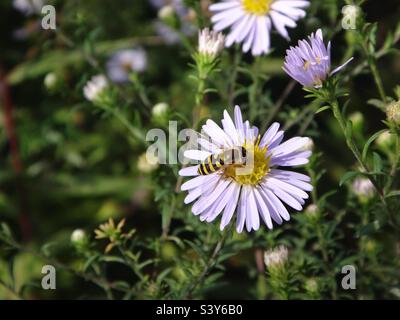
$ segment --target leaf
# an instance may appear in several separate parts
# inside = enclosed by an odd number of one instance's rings
[[[100,261],[110,262],[114,262],[123,264],[127,264],[126,263],[121,257],[115,256],[102,256],[100,259]]]
[[[400,196],[400,190],[395,190],[390,192],[384,197],[388,198],[393,197]]]
[[[346,126],[346,138],[348,139],[352,138],[353,134],[353,126],[352,121],[348,120]]]
[[[384,109],[385,105],[385,103],[378,99],[371,99],[367,101],[367,103],[381,110]]]
[[[351,179],[357,176],[362,174],[361,172],[351,171],[347,172],[342,176],[342,177],[339,183],[339,186],[341,186],[346,182]]]
[[[369,138],[364,146],[362,153],[362,160],[365,161],[367,156],[368,150],[372,142],[377,139],[380,135],[386,131],[388,130],[384,129],[379,131],[374,134]]]
[[[372,222],[367,224],[368,225],[363,226],[357,234],[358,238],[359,237],[366,235],[369,235],[376,232],[381,229],[382,225],[382,222],[378,220],[376,220]]]
[[[376,173],[380,173],[382,172],[383,164],[381,156],[377,153],[375,151],[373,154],[373,166],[374,170]]]
[[[185,241],[200,257],[203,260],[204,264],[207,260],[207,257],[205,253],[198,245],[193,242],[189,240],[185,240]]]
[[[37,78],[37,77],[42,76],[50,72],[56,72],[62,68],[75,67],[84,62],[86,57],[81,47],[70,51],[62,50],[52,50],[35,60],[27,61],[20,64],[8,75],[8,80],[11,85],[15,85],[29,79]],[[96,43],[93,49],[97,54],[104,55],[108,55],[116,50],[131,47],[139,40],[131,38],[127,38],[115,41],[107,41]]]
[[[316,114],[318,114],[322,112],[331,108],[330,106],[322,106],[324,107],[320,107],[315,113]]]
[[[1,226],[2,232],[8,239],[12,239],[12,234],[11,230],[7,224],[5,223],[1,223]]]

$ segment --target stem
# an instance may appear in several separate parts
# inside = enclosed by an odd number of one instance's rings
[[[124,125],[126,129],[128,129],[129,132],[133,138],[143,142],[145,141],[145,137],[144,137],[142,132],[137,128],[131,125],[130,123],[122,113],[117,109],[109,106],[101,105],[100,108],[110,113]]]
[[[361,153],[355,143],[351,136],[347,136],[346,123],[344,118],[339,108],[339,104],[335,96],[330,102],[332,109],[333,113],[341,128],[346,139],[347,146],[349,147],[360,166],[365,173],[371,173],[371,172],[368,166],[362,159]],[[374,177],[368,174],[368,179],[370,180],[374,187],[387,213],[390,222],[393,227],[398,228],[393,217],[393,214],[389,208],[385,198],[384,190],[380,187],[378,183]]]
[[[368,59],[368,62],[372,73],[374,78],[375,83],[377,87],[382,100],[382,101],[387,102],[386,94],[384,89],[382,80],[377,67],[376,64],[375,60],[371,55]]]
[[[257,57],[254,64],[255,71],[254,72],[253,79],[253,83],[249,90],[249,111],[250,121],[254,121],[256,113],[258,108],[257,101],[257,97],[259,92],[260,86],[260,78],[259,73],[260,69],[259,65],[261,60],[260,57]]]
[[[225,230],[220,240],[217,243],[208,261],[200,275],[195,279],[189,287],[184,297],[184,299],[191,299],[196,288],[203,283],[207,275],[215,265],[217,262],[216,258],[222,249],[227,239],[228,233],[229,235],[230,228]]]
[[[240,63],[242,55],[241,53],[241,49],[236,46],[235,49],[234,54],[234,58],[233,69],[228,87],[228,104],[229,106],[233,106],[235,97],[235,88],[238,72],[238,67]]]
[[[265,132],[266,126],[270,124],[283,105],[284,103],[295,87],[297,81],[291,80],[287,85],[284,90],[283,92],[269,113],[267,119],[264,123],[261,132]]]
[[[162,238],[165,239],[168,237],[169,230],[173,215],[176,205],[176,197],[174,196],[172,200],[172,201],[170,209],[168,213],[167,220],[165,224],[162,229]],[[177,192],[179,192],[178,190]]]
[[[19,200],[19,223],[23,240],[30,240],[32,236],[32,227],[26,206],[27,202],[27,193],[21,180],[21,176],[23,172],[23,167],[20,154],[14,119],[14,107],[11,95],[11,91],[9,86],[1,64],[0,65],[0,93],[2,97],[2,104],[4,109],[5,127],[10,147],[11,157],[13,169],[16,175],[16,187]]]
[[[395,155],[391,168],[387,183],[386,182],[385,190],[389,189],[392,185],[394,179],[396,175],[397,167],[400,160],[400,140],[399,135],[396,131],[395,138]]]
[[[363,40],[362,47],[367,58],[367,62],[370,68],[372,74],[379,93],[382,101],[387,102],[387,100],[382,80],[377,67],[376,65],[376,61],[374,55],[370,53],[368,49],[367,44]]]

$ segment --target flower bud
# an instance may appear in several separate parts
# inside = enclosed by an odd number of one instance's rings
[[[164,102],[160,102],[153,106],[152,113],[153,116],[159,118],[157,117],[161,117],[161,118],[165,115],[166,115],[169,109],[169,105],[168,104]]]
[[[44,79],[44,85],[49,92],[50,90],[50,92],[55,90],[59,84],[59,79],[56,73],[52,72],[51,72],[47,74]]]
[[[357,112],[352,113],[349,118],[353,125],[353,129],[357,132],[361,132],[364,126],[364,118],[362,113],[357,111]]]
[[[143,153],[139,158],[138,160],[137,167],[140,172],[145,173],[150,173],[156,170],[159,166],[158,159],[154,154],[148,153]]]
[[[159,19],[165,23],[165,24],[174,29],[179,29],[179,18],[177,15],[175,8],[171,5],[165,5],[158,11],[158,15]]]
[[[313,295],[317,294],[319,290],[319,286],[317,280],[313,278],[308,278],[310,279],[307,279],[304,285],[305,290],[311,295]]]
[[[212,62],[217,57],[224,47],[225,37],[222,33],[214,31],[210,31],[207,27],[199,32],[198,45],[198,51],[200,55]]]
[[[318,220],[320,216],[318,208],[319,207],[315,204],[309,204],[305,209],[305,214],[307,218],[311,221],[316,221]]]
[[[279,247],[269,250],[264,253],[264,262],[268,270],[269,269],[273,269],[283,267],[286,263],[288,259],[288,250],[286,246],[281,245]]]
[[[103,75],[99,75],[93,76],[86,84],[83,90],[85,98],[89,101],[94,102],[98,101],[101,97],[101,95],[105,90],[108,86],[108,82],[107,78]]]
[[[87,235],[85,231],[81,229],[77,229],[73,231],[70,238],[71,243],[76,246],[84,246],[88,241]]]
[[[396,101],[391,103],[386,107],[386,113],[388,121],[396,125],[396,126],[400,126],[400,101]]]
[[[356,178],[352,184],[352,188],[354,192],[361,201],[366,201],[373,197],[375,193],[375,189],[372,183],[369,179],[365,178]]]
[[[394,135],[392,134],[388,131],[383,131],[385,132],[381,133],[375,141],[375,144],[379,147],[384,150],[386,149],[390,149],[391,147],[394,143]]]

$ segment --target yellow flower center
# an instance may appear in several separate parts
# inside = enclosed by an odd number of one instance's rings
[[[270,10],[271,3],[275,0],[242,0],[242,4],[245,11],[251,14],[254,14],[259,16],[263,16],[267,14]]]
[[[259,146],[260,138],[259,138],[256,144],[250,143],[245,144],[242,146],[246,149],[247,155],[247,163],[243,165],[233,164],[226,167],[223,172],[223,177],[231,178],[241,185],[256,185],[267,175],[270,170],[269,165],[270,160],[270,156],[266,158],[267,146],[262,148]]]

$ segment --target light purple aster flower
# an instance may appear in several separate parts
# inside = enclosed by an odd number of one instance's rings
[[[309,43],[305,40],[300,40],[297,47],[290,47],[290,49],[286,51],[286,55],[283,69],[286,73],[305,87],[321,87],[323,82],[330,76],[338,72],[350,62],[354,58],[351,58],[345,63],[332,71],[330,71],[331,67],[331,43],[330,41],[326,47],[323,41],[323,37],[321,29],[318,29],[315,34],[313,32],[309,38]]]
[[[192,207],[193,214],[199,216],[201,221],[211,222],[221,215],[220,229],[223,230],[236,215],[236,229],[238,233],[242,232],[245,225],[248,232],[260,229],[260,217],[269,229],[273,228],[272,220],[278,224],[290,220],[290,216],[284,204],[296,210],[301,210],[308,196],[306,192],[312,190],[309,177],[303,174],[279,168],[306,164],[312,152],[303,148],[310,140],[304,137],[295,137],[282,143],[284,134],[278,123],[273,123],[261,138],[257,127],[251,127],[249,121],[243,121],[240,108],[236,105],[233,120],[225,109],[222,121],[222,128],[213,121],[209,119],[203,127],[204,136],[198,139],[198,144],[202,146],[202,150],[186,150],[184,154],[188,159],[203,161],[208,160],[211,155],[216,156],[229,150],[243,147],[246,151],[246,164],[226,164],[218,170],[204,174],[199,174],[199,165],[190,166],[179,171],[180,176],[190,176],[195,177],[181,185],[181,190],[189,192],[183,201],[187,204],[195,201]],[[252,163],[246,170],[247,162]]]
[[[252,55],[268,54],[270,47],[270,32],[273,25],[280,35],[285,38],[290,39],[286,27],[292,28],[296,27],[296,21],[306,15],[303,9],[309,6],[309,1],[301,0],[226,0],[209,6],[209,10],[215,13],[212,19],[214,26],[214,30],[219,31],[230,27],[230,32],[226,39],[226,46],[230,46],[235,43],[243,43],[243,52],[247,52],[251,49]]]
[[[107,72],[108,76],[113,82],[118,83],[126,83],[129,79],[129,74],[132,72],[142,72],[146,69],[147,65],[147,55],[144,49],[140,48],[136,48],[134,49],[127,49],[121,50],[113,54],[107,63]]]

